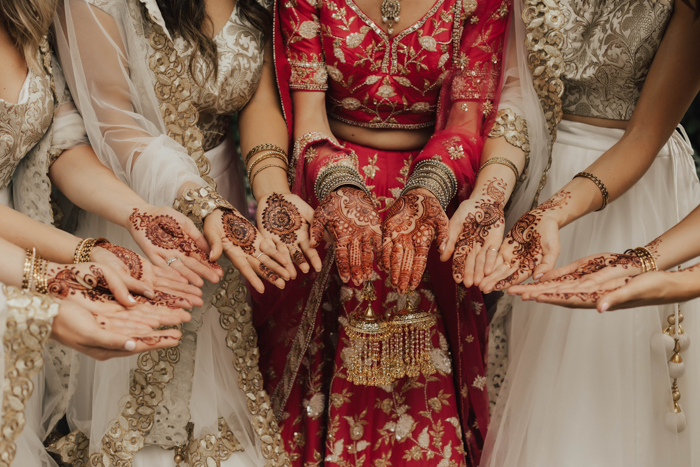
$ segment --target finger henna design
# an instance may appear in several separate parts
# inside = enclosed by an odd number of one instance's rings
[[[156,306],[160,306],[169,308],[174,309],[182,308],[182,301],[189,303],[188,301],[176,296],[162,291],[156,290],[154,293],[154,299],[149,299],[139,295],[135,296],[137,303],[144,304],[148,304]]]
[[[620,267],[624,269],[631,267],[636,267],[641,268],[641,261],[636,255],[620,254],[611,254],[597,257],[592,259],[571,273],[563,275],[557,278],[551,280],[551,282],[562,282],[572,280],[576,280],[588,275],[602,270],[608,267]]]
[[[552,197],[535,209],[522,216],[512,228],[506,239],[509,245],[514,245],[513,257],[510,264],[519,265],[511,275],[497,282],[495,288],[499,290],[512,285],[524,276],[529,276],[542,259],[544,254],[541,242],[541,235],[537,232],[537,228],[546,211],[561,209],[566,205],[571,197],[570,192],[559,191]]]
[[[632,278],[626,278],[623,285],[608,289],[602,289],[591,292],[564,292],[544,293],[540,296],[567,301],[577,299],[584,303],[595,303],[603,296],[619,289],[628,283]]]
[[[109,243],[100,243],[99,247],[109,251],[120,259],[127,267],[131,276],[139,281],[142,277],[143,273],[143,268],[140,256],[136,253],[123,247]]]
[[[257,236],[257,229],[246,219],[237,212],[232,210],[224,210],[222,218],[226,238],[234,245],[239,247],[247,254],[252,256],[255,252],[254,244]]]
[[[392,283],[399,293],[404,293],[410,288],[415,289],[419,284],[427,264],[428,253],[432,242],[435,237],[445,233],[447,228],[448,220],[437,198],[413,193],[409,193],[402,196],[392,205],[382,228],[383,237],[381,266],[384,270],[388,267],[391,275]]]
[[[47,285],[48,293],[54,296],[63,297],[67,297],[70,295],[80,295],[94,302],[105,302],[115,300],[110,291],[107,282],[101,269],[92,264],[89,269],[92,274],[83,274],[77,267],[73,266],[60,267],[55,270],[50,270],[47,275]]]
[[[175,340],[175,338],[170,336],[145,336],[143,337],[133,337],[132,339],[140,341],[147,345],[151,346],[159,344],[162,340]]]
[[[270,282],[274,282],[278,280],[279,276],[273,272],[270,268],[263,263],[260,263],[260,269],[263,274]]]
[[[453,258],[453,275],[458,282],[462,281],[467,257],[476,245],[483,246],[492,228],[497,228],[504,224],[505,220],[504,213],[506,184],[503,179],[493,178],[484,189],[484,197],[480,199],[474,213],[469,213],[465,219],[461,232],[456,243]]]
[[[262,216],[262,221],[264,228],[277,237],[284,243],[289,245],[297,243],[297,231],[300,230],[305,222],[296,206],[284,199],[282,195],[274,193],[267,199],[267,205],[264,210]]]
[[[306,263],[306,260],[302,252],[302,251],[297,248],[296,250],[295,248],[291,255],[292,260],[295,264],[300,265]]]
[[[351,267],[360,272],[352,278],[358,285],[363,274],[365,281],[371,272],[372,253],[370,248],[369,264],[364,264],[368,257],[362,254],[362,248],[348,248],[355,242],[362,244],[373,244],[378,247],[380,239],[380,230],[381,220],[370,197],[359,189],[343,188],[326,196],[315,211],[311,234],[317,243],[321,242],[324,230],[328,229],[336,245],[336,261],[340,277],[344,282],[348,282],[352,276]]]

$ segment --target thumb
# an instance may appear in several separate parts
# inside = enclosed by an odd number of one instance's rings
[[[210,245],[204,235],[198,230],[194,224],[189,218],[185,218],[185,221],[182,222],[182,227],[185,233],[194,240],[197,247],[206,253],[208,253],[210,249]],[[221,253],[219,251],[219,256]]]
[[[315,213],[311,228],[310,234],[311,238],[310,247],[315,248],[321,243],[326,226],[326,218],[322,216],[317,216]]]
[[[210,261],[217,261],[220,257],[223,251],[223,246],[221,238],[217,235],[208,235],[209,243],[211,246],[211,250],[209,256]]]
[[[552,270],[555,266],[558,254],[546,253],[541,262],[537,265],[533,271],[532,275],[534,280],[538,280],[546,273]]]
[[[445,248],[441,253],[440,257],[440,261],[444,262],[448,261],[453,254],[455,249],[456,243],[462,231],[455,232],[454,229],[450,229]]]
[[[436,244],[440,253],[445,251],[449,235],[448,228],[447,229],[448,221],[446,215],[444,215],[440,218],[438,218],[436,228],[437,229]]]

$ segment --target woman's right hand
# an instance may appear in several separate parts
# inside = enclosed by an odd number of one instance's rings
[[[190,219],[171,208],[163,207],[147,206],[135,209],[129,217],[127,228],[132,237],[150,260],[167,274],[172,270],[168,277],[172,280],[177,281],[179,277],[183,277],[193,285],[199,287],[204,285],[203,278],[216,284],[223,274],[220,267],[209,259],[209,244]]]
[[[85,263],[69,265],[62,265],[55,263],[48,263],[46,274],[46,284],[49,295],[62,301],[75,303],[95,315],[107,318],[119,317],[143,324],[151,328],[170,325],[177,325],[181,323],[190,321],[191,315],[180,308],[182,302],[180,298],[156,291],[154,300],[139,296],[133,297],[133,306],[126,308],[117,302],[111,290],[119,280],[114,272],[107,267],[93,263]],[[124,293],[128,293],[125,286],[121,284]]]
[[[102,361],[116,357],[124,357],[148,351],[177,346],[181,337],[180,331],[174,329],[166,330],[154,330],[147,325],[118,316],[108,317],[95,315],[78,304],[67,300],[57,300],[59,307],[59,313],[54,319],[52,329],[52,338],[65,345],[98,360]]]
[[[381,247],[381,220],[372,201],[367,194],[357,188],[343,187],[327,195],[322,201],[315,211],[311,232],[312,241],[310,247],[315,248],[320,245],[324,233],[327,229],[335,244],[336,261],[340,278],[346,283],[352,278],[354,285],[360,285],[363,281],[370,280],[373,269],[374,251],[378,251]]]
[[[263,237],[254,225],[243,216],[235,209],[220,208],[215,210],[204,219],[204,233],[211,246],[211,259],[217,260],[223,252],[256,290],[260,293],[264,293],[264,286],[258,275],[282,290],[285,286],[285,281],[290,279],[290,273],[285,267],[289,263],[283,254],[278,251],[273,242]]]

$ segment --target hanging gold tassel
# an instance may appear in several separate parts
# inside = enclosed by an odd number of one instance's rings
[[[431,328],[437,323],[434,315],[417,309],[411,298],[415,295],[415,291],[410,291],[406,298],[406,304],[404,309],[392,315],[389,324],[391,339],[391,345],[390,372],[393,379],[398,379],[406,376],[415,377],[422,373],[428,375],[435,373],[435,369],[432,363],[430,352],[431,348]]]
[[[368,302],[367,309],[356,311],[350,318],[346,331],[350,341],[350,349],[347,375],[348,381],[358,385],[379,386],[390,384],[393,380],[388,370],[390,353],[389,346],[390,336],[389,327],[385,319],[377,315],[372,308],[372,301],[376,299],[376,294],[371,281],[366,281],[362,292],[363,300]]]

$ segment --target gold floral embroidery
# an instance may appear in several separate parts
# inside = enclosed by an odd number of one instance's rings
[[[190,434],[186,456],[186,460],[189,467],[220,467],[222,461],[229,459],[234,452],[243,451],[243,448],[230,429],[227,423],[223,418],[218,418],[218,434],[209,434],[200,439],[195,438]]]
[[[510,144],[522,150],[525,155],[525,167],[522,172],[520,179],[521,181],[526,179],[530,160],[530,150],[527,123],[524,119],[509,108],[499,109],[492,128],[489,134],[489,138],[496,138],[503,137]]]
[[[63,463],[68,464],[74,467],[86,467],[88,462],[89,440],[81,431],[77,430],[57,440],[53,443],[46,447],[48,451],[59,455]]]
[[[376,172],[380,170],[378,166],[376,165],[378,157],[378,153],[373,156],[368,158],[368,164],[362,167],[362,169],[366,177],[372,179],[376,177]]]
[[[49,297],[12,287],[2,286],[2,291],[6,298],[6,327],[3,337],[5,368],[2,407],[3,412],[0,424],[0,466],[9,467],[16,456],[16,439],[21,433],[25,426],[24,410],[34,388],[32,377],[39,373],[44,363],[42,349],[49,339],[52,328],[52,320],[58,313],[58,305]]]
[[[545,115],[550,134],[550,140],[553,144],[556,138],[557,127],[562,117],[562,98],[564,87],[561,77],[565,67],[562,52],[562,40],[561,29],[563,22],[561,18],[562,13],[558,8],[558,3],[543,0],[525,0],[525,8],[522,14],[527,29],[525,44],[528,53],[527,62],[533,74],[533,83]],[[552,151],[550,145],[548,162],[542,175],[533,202],[532,207],[537,206],[541,191],[546,184],[548,172],[551,167],[552,159]]]
[[[185,61],[177,52],[172,42],[165,33],[162,27],[153,20],[151,22],[152,30],[149,42],[154,51],[149,60],[149,66],[156,76],[155,85],[155,92],[160,102],[161,115],[168,130],[168,135],[186,149],[197,165],[201,177],[212,187],[216,189],[216,182],[208,175],[211,169],[210,163],[204,152],[204,135],[197,125],[199,118],[199,113],[193,102],[191,93],[192,87],[187,71],[188,67]]]

